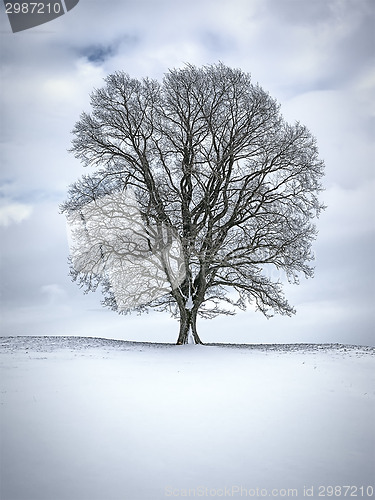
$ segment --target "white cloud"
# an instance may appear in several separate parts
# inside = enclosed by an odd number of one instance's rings
[[[375,180],[373,180],[356,189],[346,189],[336,185],[332,186],[324,192],[324,201],[327,206],[327,210],[322,216],[324,224],[324,231],[329,239],[334,239],[348,235],[352,238],[358,238],[362,235],[375,230],[375,221],[373,203],[375,192]]]
[[[300,94],[284,102],[281,110],[287,120],[292,122],[299,120],[308,127],[316,138],[320,154],[326,164],[326,177],[325,182],[327,187],[338,184],[348,189],[357,188],[363,184],[370,182],[373,177],[373,166],[374,148],[373,141],[369,128],[370,113],[367,106],[359,106],[357,86],[351,88],[336,90],[313,91]]]
[[[41,94],[43,97],[44,104],[48,109],[48,111],[63,117],[71,116],[73,111],[79,113],[85,105],[88,105],[89,99],[89,95],[94,87],[101,86],[106,75],[102,67],[88,62],[85,58],[81,57],[75,62],[74,66],[64,73],[59,75],[50,75],[44,81],[41,86]]]
[[[363,73],[359,74],[357,79],[353,83],[353,88],[354,86],[356,100],[359,104],[363,112],[368,114],[373,118],[375,115],[375,68],[373,67],[364,69]]]
[[[14,223],[19,223],[29,218],[34,208],[30,205],[23,204],[21,203],[9,202],[7,203],[3,203],[0,207],[0,226],[7,227]]]
[[[49,284],[41,286],[41,291],[48,299],[49,304],[57,304],[61,305],[61,302],[66,300],[67,296],[66,292],[65,291],[60,285],[53,283],[54,284]]]

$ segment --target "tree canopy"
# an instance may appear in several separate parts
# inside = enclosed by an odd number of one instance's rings
[[[212,318],[219,314],[232,314],[252,303],[267,317],[275,313],[291,315],[295,312],[283,295],[281,279],[271,280],[270,268],[282,272],[290,282],[297,283],[300,275],[313,276],[313,260],[312,243],[317,233],[314,221],[324,207],[318,199],[325,164],[319,158],[316,141],[307,128],[299,123],[289,124],[282,117],[278,103],[243,71],[219,64],[198,68],[191,65],[168,71],[161,83],[147,78],[137,80],[121,71],[107,77],[103,88],[94,90],[91,96],[92,113],[83,113],[75,126],[72,151],[85,167],[95,168],[70,187],[67,200],[61,207],[72,227],[71,277],[87,290],[95,290],[101,284],[105,305],[121,313],[153,309],[171,312],[180,322],[178,343],[187,343],[190,333],[196,343],[200,342],[196,326],[197,316]]]

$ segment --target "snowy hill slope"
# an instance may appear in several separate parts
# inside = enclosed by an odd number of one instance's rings
[[[1,341],[1,458],[0,499],[5,500],[152,500],[183,497],[269,497],[320,498],[326,496],[374,498],[375,444],[375,348],[333,345],[179,346],[70,337],[3,337]]]

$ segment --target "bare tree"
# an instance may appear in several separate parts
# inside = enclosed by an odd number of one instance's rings
[[[83,113],[75,126],[72,150],[85,166],[97,167],[94,172],[85,176],[70,187],[68,199],[62,207],[72,227],[71,275],[89,291],[103,285],[104,305],[123,313],[151,308],[170,311],[181,322],[177,344],[187,343],[190,335],[196,343],[201,343],[196,326],[197,316],[212,318],[219,314],[232,314],[252,303],[267,316],[277,313],[290,315],[295,312],[283,296],[281,279],[270,279],[270,267],[283,272],[289,281],[297,284],[300,273],[310,278],[313,274],[311,245],[316,236],[316,229],[312,221],[324,207],[318,200],[324,165],[319,158],[315,140],[304,125],[286,123],[280,113],[278,104],[260,86],[252,84],[250,75],[220,64],[199,68],[189,65],[184,68],[169,71],[161,84],[151,79],[136,80],[121,71],[107,77],[105,87],[94,91],[91,96],[92,114]]]

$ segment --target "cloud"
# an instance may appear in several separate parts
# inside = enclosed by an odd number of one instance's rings
[[[66,292],[59,284],[53,283],[54,284],[49,284],[41,286],[41,293],[45,295],[48,299],[49,304],[61,304],[61,301],[65,301],[67,296]]]
[[[286,100],[281,109],[286,119],[291,122],[299,120],[307,126],[316,138],[320,153],[326,164],[326,172],[325,185],[328,187],[334,184],[338,184],[348,189],[353,189],[368,183],[373,179],[373,167],[374,147],[371,135],[371,110],[372,104],[366,95],[361,93],[359,89],[360,84],[356,83],[353,87],[345,89],[305,92]],[[370,92],[371,79],[364,81],[369,96]]]
[[[29,218],[33,210],[33,206],[20,203],[10,202],[6,202],[2,201],[0,205],[0,226],[7,227],[12,224],[17,223],[17,224]]]
[[[345,237],[350,234],[353,239],[359,239],[362,235],[370,233],[375,230],[375,223],[374,212],[371,208],[374,199],[375,187],[375,181],[374,179],[362,186],[352,189],[346,189],[336,185],[332,186],[324,192],[324,200],[327,205],[327,209],[326,213],[322,215],[322,219],[329,220],[329,234],[326,236],[334,240]],[[340,222],[345,220],[345,225]]]
[[[293,0],[265,0],[262,4],[258,4],[256,15],[256,36],[247,39],[247,45],[253,47],[248,56],[258,74],[271,81],[271,85],[282,91],[282,98],[313,90],[329,90],[342,88],[373,66],[373,38],[371,25],[373,26],[375,13],[371,0],[364,0],[359,3],[354,0],[319,0],[312,2]],[[254,52],[262,57],[254,57]]]

